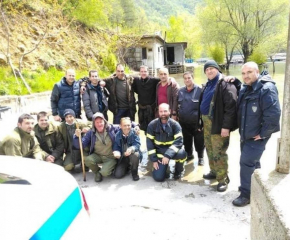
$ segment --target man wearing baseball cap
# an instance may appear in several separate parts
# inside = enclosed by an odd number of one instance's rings
[[[228,157],[226,152],[229,146],[230,132],[237,128],[236,108],[237,94],[237,89],[233,84],[224,80],[225,76],[221,72],[219,65],[213,60],[208,60],[204,66],[204,72],[206,75],[208,80],[202,91],[200,101],[200,114],[202,119],[204,131],[204,139],[210,167],[210,173],[202,175],[204,179],[216,179],[218,182],[217,191],[222,192],[226,191],[229,182],[228,171]]]

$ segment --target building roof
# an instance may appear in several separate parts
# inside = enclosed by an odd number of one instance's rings
[[[165,43],[165,45],[183,45],[183,48],[186,49],[187,47],[187,42],[174,42],[168,43],[170,42],[165,42],[163,38],[159,35],[155,34],[151,35],[143,35],[141,39],[141,40],[146,39],[154,39],[154,38],[158,40],[163,43]]]

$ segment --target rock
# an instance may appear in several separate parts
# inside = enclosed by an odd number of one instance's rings
[[[4,54],[0,54],[0,65],[7,65],[7,59],[5,55]]]
[[[18,48],[21,52],[25,52],[26,48],[24,45],[25,44],[20,44],[19,46],[18,44]]]

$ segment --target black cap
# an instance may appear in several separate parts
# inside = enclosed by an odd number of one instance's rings
[[[212,60],[208,60],[204,65],[204,73],[208,67],[212,67],[216,68],[220,73],[221,71],[221,70],[219,66],[216,62],[217,61]]]
[[[65,117],[68,115],[73,115],[71,116],[75,117],[75,112],[71,109],[65,109],[63,115]]]

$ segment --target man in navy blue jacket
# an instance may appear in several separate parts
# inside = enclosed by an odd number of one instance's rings
[[[139,136],[135,132],[131,127],[131,121],[129,117],[124,117],[126,118],[121,118],[120,123],[120,130],[116,133],[115,141],[113,147],[113,155],[118,161],[114,174],[116,178],[121,178],[125,176],[131,164],[131,169],[132,177],[135,182],[139,180],[138,170],[139,162],[139,155],[140,145],[141,145]]]
[[[241,195],[233,201],[233,205],[241,207],[250,203],[251,177],[255,169],[260,168],[260,159],[265,149],[266,144],[271,136],[271,134],[280,130],[279,122],[281,113],[277,88],[269,75],[260,76],[257,64],[253,62],[247,62],[242,67],[242,76],[244,84],[239,94],[238,103],[238,122],[241,142],[240,171],[240,177],[241,185],[240,187]]]

